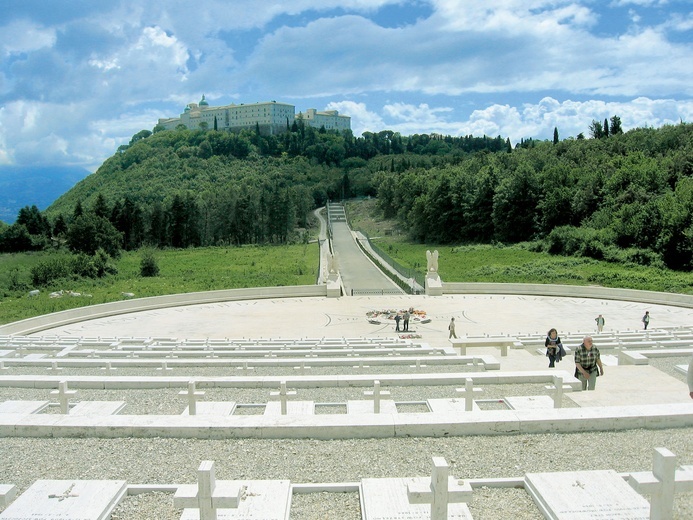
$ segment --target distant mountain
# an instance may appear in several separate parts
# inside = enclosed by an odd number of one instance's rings
[[[21,207],[36,205],[40,210],[44,210],[53,203],[56,199],[69,190],[78,182],[90,174],[87,169],[76,167],[48,166],[25,167],[15,166],[0,166],[0,220],[10,224],[14,222]]]

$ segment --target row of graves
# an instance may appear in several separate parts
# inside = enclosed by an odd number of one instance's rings
[[[478,337],[436,348],[415,339],[391,338],[207,339],[33,336],[29,337],[0,336],[0,395],[11,397],[12,389],[31,389],[45,394],[45,399],[0,399],[0,437],[79,437],[290,438],[335,439],[591,431],[642,428],[690,427],[693,421],[691,404],[580,408],[566,405],[566,395],[580,390],[580,383],[566,370],[503,371],[495,355],[467,355],[474,346],[497,346],[503,358],[509,348],[527,348],[544,339],[538,335],[509,337]],[[147,485],[117,480],[38,480],[21,493],[0,475],[0,520],[107,520],[125,496],[156,491],[168,492],[175,507],[182,509],[181,519],[290,519],[292,498],[297,493],[358,492],[363,520],[473,519],[468,505],[479,487],[524,488],[545,518],[560,520],[671,518],[676,494],[693,491],[693,468],[663,446],[655,448],[651,468],[636,468],[626,473],[604,470],[524,474],[520,477],[472,479],[451,475],[447,460],[433,456],[430,475],[404,475],[400,478],[363,478],[358,482],[297,483],[286,480],[215,480],[215,460],[200,461],[196,484]],[[128,415],[126,400],[80,401],[80,393],[93,389],[110,390],[134,389],[152,391],[175,388],[186,409],[179,415]],[[332,404],[299,399],[308,388],[359,388],[363,398],[343,402],[345,413],[319,414],[316,409]],[[207,391],[220,388],[266,389],[267,402],[250,404],[204,399]],[[504,395],[502,409],[484,407],[484,388],[504,384],[541,386],[542,395]],[[451,394],[414,403],[393,400],[394,388],[405,387],[449,386]],[[663,353],[665,341],[684,337],[685,331],[666,331],[671,337],[642,336],[632,341],[661,343],[647,348]],[[193,368],[226,368],[228,376],[187,376],[184,372]],[[152,375],[121,375],[123,370],[150,368]],[[340,369],[340,374],[312,374],[313,367]],[[240,409],[251,406],[263,410],[257,415],[238,414]],[[400,373],[383,373],[379,367],[401,367]],[[282,374],[258,375],[264,369],[284,370]],[[412,405],[420,405],[416,413],[402,412]],[[573,335],[567,334],[563,343],[572,347]],[[618,349],[630,350],[620,335]],[[688,348],[683,344],[676,347],[679,356]],[[429,367],[446,367],[447,371],[429,371]]]

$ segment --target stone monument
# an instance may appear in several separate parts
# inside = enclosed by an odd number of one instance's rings
[[[427,250],[426,254],[427,258],[427,267],[425,279],[425,291],[427,296],[442,296],[442,282],[438,274],[438,258],[439,254],[437,250],[432,251]]]

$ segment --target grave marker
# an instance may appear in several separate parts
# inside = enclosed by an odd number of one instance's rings
[[[529,473],[525,475],[525,488],[530,494],[539,508],[548,520],[648,520],[649,504],[646,499],[633,490],[618,473],[612,470],[594,470],[590,471],[560,472],[556,473]]]
[[[686,468],[678,471],[676,469],[676,455],[667,449],[659,447],[654,449],[653,460],[653,472],[631,473],[628,482],[636,491],[651,495],[649,520],[665,520],[673,517],[674,496],[676,492],[682,492],[693,491],[693,471]]]
[[[480,388],[473,388],[473,378],[465,378],[465,389],[460,388],[456,389],[457,392],[464,395],[465,399],[465,411],[472,411],[474,406],[473,396],[474,392],[480,392],[483,390]]]
[[[288,397],[295,396],[297,391],[287,391],[286,381],[280,381],[280,392],[271,392],[270,396],[274,400],[279,400],[281,409],[281,415],[287,415],[287,401]]]
[[[417,504],[431,504],[431,520],[448,520],[448,507],[450,503],[468,502],[472,497],[472,489],[469,483],[459,484],[455,478],[449,476],[449,466],[443,457],[433,457],[433,471],[429,482],[421,481],[408,484],[407,493],[410,503]]]
[[[198,485],[180,485],[174,496],[174,506],[178,508],[188,508],[199,509],[199,520],[218,520],[217,509],[224,508],[237,508],[243,491],[242,487],[234,481],[221,481],[217,483],[215,478],[214,461],[203,461],[198,468]]]
[[[363,520],[427,520],[432,518],[433,509],[428,500],[434,501],[432,478],[373,478],[361,480],[360,488]],[[444,482],[443,486],[437,488],[439,493],[444,489],[448,491],[447,504],[447,516],[443,517],[449,520],[472,520],[472,516],[465,502],[471,497],[471,486],[467,483],[461,487],[455,478],[449,477],[442,479],[442,474],[434,470],[434,478]],[[421,504],[410,502],[410,496],[414,496],[414,501],[421,500]],[[441,492],[438,504],[439,507],[444,500]],[[446,472],[447,468],[439,468]],[[441,458],[442,464],[446,462]]]
[[[57,397],[59,401],[60,406],[61,414],[69,414],[69,399],[77,394],[77,390],[68,390],[68,386],[67,381],[60,381],[59,383],[58,390],[52,390],[49,395],[52,397]]]
[[[113,510],[127,492],[127,485],[125,481],[105,480],[38,480],[32,485],[0,514],[0,520],[106,520],[110,518]]]
[[[196,409],[197,399],[205,395],[205,392],[200,391],[196,391],[196,385],[194,381],[189,381],[187,390],[179,392],[179,395],[188,397],[188,415],[196,415]]]
[[[381,397],[390,397],[390,391],[381,391],[381,385],[379,380],[374,380],[374,391],[364,391],[364,395],[368,398],[373,400],[373,413],[380,414],[380,405]]]

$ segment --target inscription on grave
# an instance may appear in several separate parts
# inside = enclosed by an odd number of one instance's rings
[[[108,480],[96,481],[66,480],[38,480],[10,505],[4,512],[0,513],[0,520],[105,520],[110,518],[112,511],[124,496],[127,490],[127,485],[125,481],[112,481]]]
[[[529,472],[525,477],[526,488],[547,519],[560,520],[649,520],[649,503],[645,498],[636,492],[614,470],[597,470],[595,471],[583,471],[533,474]]]
[[[411,504],[407,495],[407,485],[412,484],[419,485],[423,482],[427,482],[427,479],[415,478],[385,478],[381,479],[361,479],[361,498],[363,509],[363,520],[431,520],[431,505],[425,504]],[[448,507],[448,520],[472,520],[472,516],[466,504],[462,503],[450,503]]]

